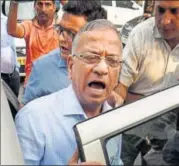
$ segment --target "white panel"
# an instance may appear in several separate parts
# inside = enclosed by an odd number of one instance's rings
[[[140,100],[128,105],[124,106],[100,116],[93,118],[78,125],[77,124],[77,128],[81,137],[82,143],[83,145],[100,138],[101,137],[130,125],[140,121],[141,120],[152,116],[164,110],[170,109],[174,106],[179,106],[179,86],[175,86],[177,87],[171,88],[169,89],[148,97]]]
[[[90,143],[84,146],[83,146],[85,154],[86,160],[87,161],[95,161],[99,162],[103,165],[106,165],[104,154],[101,144],[100,140],[96,140],[96,141]]]
[[[24,165],[23,159],[19,143],[16,133],[14,121],[13,121],[12,117],[7,100],[3,89],[2,82],[1,83],[1,165]]]

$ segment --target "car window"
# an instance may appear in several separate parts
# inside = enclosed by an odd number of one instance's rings
[[[101,0],[101,5],[110,6],[112,6],[112,1],[108,0]]]
[[[105,146],[107,150],[108,163],[118,164],[118,160],[121,160],[124,165],[135,165],[133,164],[142,165],[157,165],[170,165],[174,165],[179,163],[179,124],[178,120],[179,110],[179,106],[171,111],[151,120],[134,127],[116,135],[104,141],[106,142]],[[121,148],[119,145],[119,136],[123,137],[122,138]],[[114,142],[111,148],[108,148],[110,142]],[[119,148],[121,153],[116,153]],[[119,157],[115,154],[120,154]],[[114,154],[111,156],[112,151]]]
[[[173,165],[178,162],[179,164],[179,137],[178,133],[179,127],[179,122],[178,118],[179,114],[179,85],[178,85],[146,97],[132,103],[113,109],[93,118],[84,121],[74,126],[74,130],[80,154],[81,161],[98,161],[105,165],[140,165],[147,166],[144,164],[152,165],[156,165],[156,158],[159,165],[166,165],[168,164]]]
[[[20,20],[26,20],[31,19],[33,18],[35,14],[34,13],[34,2],[32,1],[30,2],[23,2],[19,3],[18,8],[18,14],[17,19]],[[10,4],[10,2],[11,1],[7,0],[5,2],[5,15],[8,16]]]

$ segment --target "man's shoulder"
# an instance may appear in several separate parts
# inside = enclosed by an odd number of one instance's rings
[[[54,112],[58,111],[59,113],[60,114],[64,100],[65,100],[64,97],[66,93],[66,89],[64,89],[53,93],[49,95],[44,96],[31,101],[20,110],[17,115],[16,118],[28,116],[30,117],[34,117],[44,118],[51,114],[53,112]]]
[[[44,55],[43,55],[37,59],[37,60],[33,62],[33,66],[34,65],[37,67],[49,67],[47,66],[54,64],[52,63],[57,63],[57,57],[60,56],[60,49],[58,48],[56,49],[55,49]]]
[[[153,16],[152,18],[150,18],[146,20],[145,21],[138,24],[132,31],[131,35],[137,34],[141,33],[139,34],[145,34],[150,35],[151,34],[152,36],[153,29],[155,25],[155,21]]]

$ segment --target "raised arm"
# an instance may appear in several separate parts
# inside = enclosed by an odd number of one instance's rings
[[[8,17],[7,28],[8,34],[14,37],[21,38],[25,37],[24,36],[25,31],[23,26],[21,24],[17,23],[17,16],[18,4],[17,2],[13,0],[14,1],[11,1],[9,13]]]

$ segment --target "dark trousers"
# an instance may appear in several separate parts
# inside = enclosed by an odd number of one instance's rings
[[[8,85],[17,97],[18,97],[20,85],[20,80],[19,71],[18,73],[15,69],[14,72],[10,74],[7,74],[1,73],[1,77]]]
[[[20,80],[19,71],[18,73],[15,69],[14,72],[10,74],[7,74],[1,73],[1,79],[3,79],[11,89],[17,97],[18,97],[20,86]],[[18,110],[15,109],[9,100],[8,100],[12,115],[12,116],[14,120],[17,113]]]

